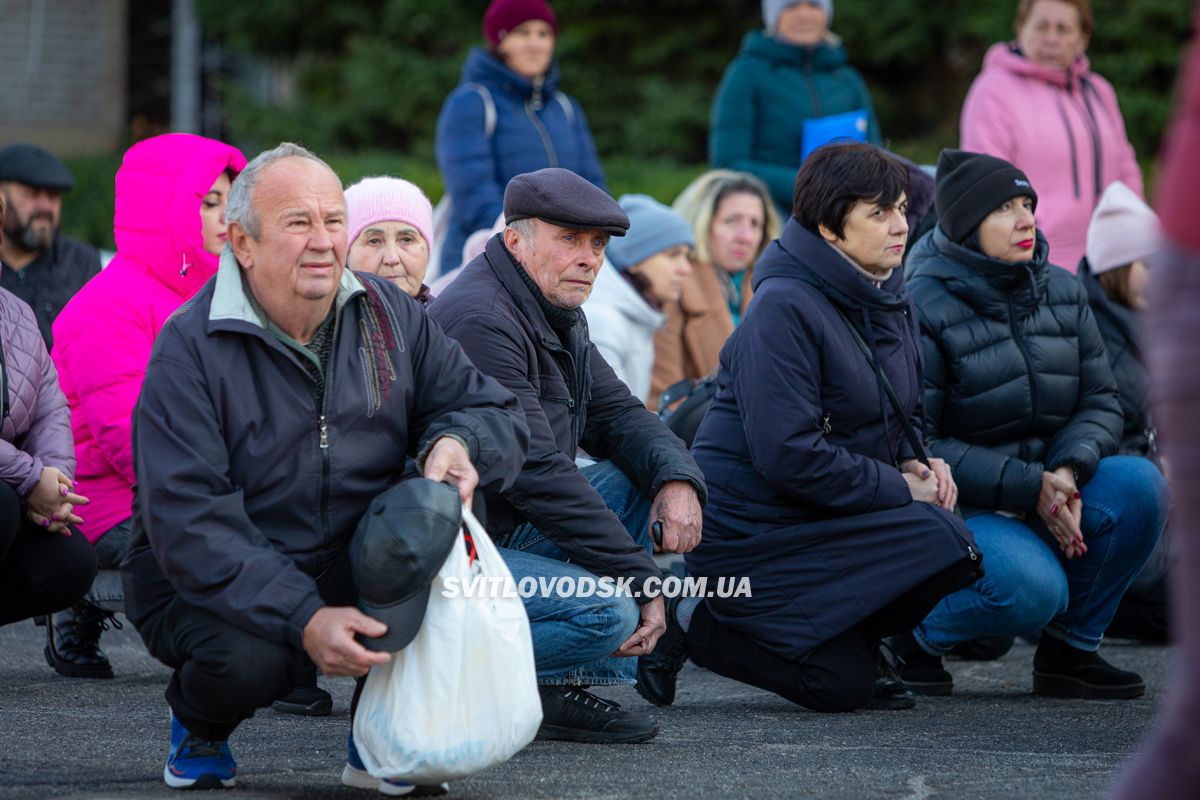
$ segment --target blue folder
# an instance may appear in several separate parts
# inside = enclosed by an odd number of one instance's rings
[[[868,111],[864,108],[838,114],[805,119],[803,123],[802,138],[802,162],[814,150],[825,144],[836,141],[862,142],[866,141],[868,128]]]

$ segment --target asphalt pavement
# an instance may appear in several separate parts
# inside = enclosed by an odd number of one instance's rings
[[[681,674],[678,699],[670,709],[652,709],[628,686],[598,693],[628,706],[655,711],[663,732],[649,744],[608,746],[535,742],[508,762],[451,785],[452,798],[777,798],[1066,798],[1101,798],[1151,725],[1164,692],[1172,651],[1120,642],[1106,643],[1102,653],[1119,666],[1140,671],[1150,687],[1146,697],[1130,701],[1049,700],[1030,695],[1032,647],[1022,642],[996,662],[947,662],[956,680],[954,697],[919,699],[917,709],[829,715],[808,712],[774,696],[688,665]],[[103,644],[118,676],[112,681],[62,679],[46,666],[42,654],[44,631],[27,622],[0,628],[0,798],[179,798],[160,782],[168,738],[168,712],[162,695],[170,672],[148,656],[131,626],[104,634]],[[360,798],[378,795],[340,786],[352,681],[320,679],[336,698],[333,717],[299,718],[265,710],[239,728],[229,742],[239,763],[238,788],[219,793],[228,798]]]

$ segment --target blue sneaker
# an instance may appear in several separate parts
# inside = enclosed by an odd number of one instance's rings
[[[351,731],[347,741],[347,761],[341,777],[342,784],[353,788],[374,789],[385,795],[392,796],[424,797],[444,795],[448,792],[448,785],[444,783],[439,785],[416,785],[393,779],[375,778],[367,771],[359,755]]]
[[[235,786],[236,764],[226,741],[206,741],[193,736],[171,713],[170,751],[163,773],[164,781],[169,787],[183,789],[208,789],[229,788]]]

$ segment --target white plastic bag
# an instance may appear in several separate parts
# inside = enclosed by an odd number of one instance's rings
[[[534,739],[542,718],[529,622],[511,574],[483,527],[464,506],[462,519],[475,544],[477,557],[471,566],[461,535],[435,579],[422,625],[415,639],[387,663],[371,668],[356,713],[352,732],[360,756],[370,775],[425,785],[457,779],[505,761]],[[450,577],[459,579],[458,591],[444,590]],[[474,597],[465,590],[476,576],[489,580],[476,582]]]

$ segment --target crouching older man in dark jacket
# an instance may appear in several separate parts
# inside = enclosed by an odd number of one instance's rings
[[[507,226],[431,306],[431,315],[460,343],[476,366],[516,394],[531,431],[530,451],[512,488],[488,494],[489,520],[515,579],[564,579],[583,587],[598,576],[625,580],[632,590],[624,596],[604,597],[584,591],[549,591],[524,599],[530,618],[544,714],[540,737],[590,742],[636,742],[653,738],[659,727],[652,717],[624,710],[583,690],[590,685],[635,683],[636,657],[650,654],[665,628],[664,599],[647,597],[642,584],[660,575],[650,555],[651,526],[661,522],[663,549],[688,552],[700,542],[704,478],[682,442],[627,389],[591,343],[581,306],[589,295],[610,235],[624,235],[630,222],[622,209],[609,195],[568,170],[551,168],[516,176],[506,188],[504,206]],[[580,447],[599,462],[579,469],[574,461]]]
[[[235,183],[228,204],[229,241],[216,276],[166,324],[156,344],[135,416],[134,448],[137,483],[132,547],[123,566],[128,613],[153,656],[175,669],[165,694],[172,712],[170,753],[163,777],[176,788],[232,786],[236,769],[226,741],[238,724],[291,690],[307,654],[327,676],[362,675],[390,655],[369,651],[354,636],[382,636],[387,626],[353,608],[356,597],[346,549],[371,499],[396,483],[412,456],[427,478],[455,484],[465,501],[477,486],[496,491],[508,488],[524,457],[529,434],[512,394],[474,368],[417,303],[386,281],[344,270],[347,248],[346,211],[340,181],[325,163],[304,149],[287,143],[251,161]],[[349,764],[358,761],[351,739]]]

